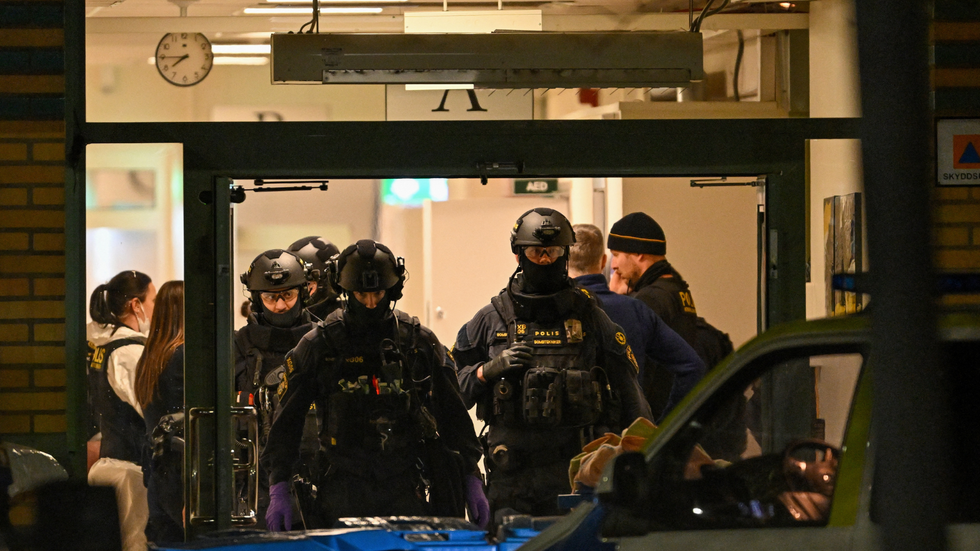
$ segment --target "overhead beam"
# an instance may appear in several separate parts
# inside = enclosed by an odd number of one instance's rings
[[[86,34],[93,34],[193,32],[214,33],[288,32],[298,30],[301,25],[309,20],[309,16],[231,16],[223,17],[92,17],[86,18]],[[684,13],[626,13],[622,14],[600,13],[545,14],[543,16],[543,31],[572,31],[653,30],[682,30],[688,27],[688,15]],[[809,28],[808,13],[787,13],[783,14],[721,14],[706,18],[701,28],[706,31],[759,29],[766,30],[796,30]],[[375,15],[347,15],[336,17],[321,17],[319,24],[322,32],[402,33],[404,28],[402,13]]]

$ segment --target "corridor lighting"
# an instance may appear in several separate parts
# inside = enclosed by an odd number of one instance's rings
[[[215,56],[213,61],[215,65],[265,65],[269,63],[269,58],[265,56]]]
[[[305,15],[311,12],[311,7],[302,7],[290,8],[286,7],[266,8],[244,8],[244,14],[267,15]],[[321,7],[319,11],[324,14],[375,14],[380,13],[384,10],[379,7]]]
[[[349,3],[401,3],[409,1],[407,0],[320,0],[320,4]],[[267,2],[277,4],[304,4],[310,6],[312,5],[311,0],[264,0]]]
[[[212,44],[212,52],[217,55],[228,54],[246,54],[259,55],[263,54],[267,55],[271,53],[271,45],[265,44]]]

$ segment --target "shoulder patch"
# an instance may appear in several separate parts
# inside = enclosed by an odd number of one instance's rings
[[[634,355],[630,346],[626,344],[626,353],[629,360],[638,374],[639,370],[637,361]]]
[[[617,331],[615,335],[616,342],[620,344],[621,345],[626,345],[627,341],[627,340],[624,333],[620,331]]]
[[[592,296],[588,290],[584,288],[579,288],[579,289],[584,296],[591,298]]]

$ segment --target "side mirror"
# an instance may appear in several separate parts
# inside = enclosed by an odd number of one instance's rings
[[[596,491],[602,501],[614,505],[634,505],[643,500],[649,487],[649,476],[645,455],[640,452],[627,452],[614,457],[607,465]]]

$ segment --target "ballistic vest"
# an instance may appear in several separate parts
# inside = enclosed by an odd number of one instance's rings
[[[112,458],[139,464],[141,460],[141,452],[146,430],[143,418],[131,405],[125,402],[118,396],[109,383],[107,372],[108,361],[112,353],[123,346],[135,344],[145,345],[146,337],[129,337],[108,342],[102,346],[96,346],[90,342],[87,363],[89,390],[89,398],[93,421],[102,435],[100,450],[100,458]]]
[[[588,291],[571,287],[548,299],[531,299],[543,301],[539,305],[515,303],[510,293],[504,292],[492,299],[491,303],[505,324],[507,331],[497,331],[491,345],[492,352],[499,353],[516,342],[522,342],[533,349],[533,365],[520,375],[507,375],[494,383],[493,390],[478,408],[478,416],[490,424],[514,428],[585,427],[595,425],[607,408],[609,396],[607,378],[603,369],[597,366],[600,336],[592,315],[597,306]],[[548,300],[554,308],[547,309]]]
[[[419,356],[418,343],[420,328],[419,319],[396,310],[398,331],[394,338],[384,338],[379,347],[370,347],[351,342],[343,316],[334,316],[323,323],[322,328],[332,346],[324,360],[327,367],[321,371],[320,388],[326,392],[325,434],[321,434],[321,445],[330,456],[358,457],[366,453],[390,456],[420,445],[424,440],[436,438],[436,421],[422,402],[422,396],[427,394],[429,370],[427,365],[424,371],[418,367]],[[406,457],[406,461],[415,461],[415,457]]]

